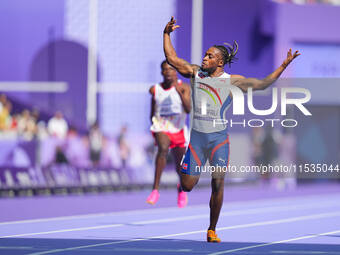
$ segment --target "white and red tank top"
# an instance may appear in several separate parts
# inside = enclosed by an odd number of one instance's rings
[[[153,132],[163,132],[176,133],[182,130],[185,126],[186,116],[180,96],[177,91],[175,87],[173,86],[168,89],[164,89],[160,84],[155,84],[154,89],[155,111],[152,120],[152,125],[150,129]],[[178,84],[182,86],[182,81],[178,79]]]

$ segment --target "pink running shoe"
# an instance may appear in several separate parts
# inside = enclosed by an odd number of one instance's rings
[[[182,208],[186,206],[188,201],[187,195],[186,192],[182,191],[179,192],[178,190],[178,198],[177,203],[179,208]],[[177,187],[179,190],[179,185]]]
[[[154,189],[148,197],[146,202],[153,205],[158,201],[160,195],[159,194],[158,190],[156,189]]]

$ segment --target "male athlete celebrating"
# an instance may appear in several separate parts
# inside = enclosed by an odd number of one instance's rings
[[[191,108],[190,88],[188,84],[183,83],[182,81],[177,79],[177,74],[175,69],[164,60],[161,64],[163,82],[152,86],[149,91],[152,95],[151,114],[152,125],[151,130],[155,138],[158,149],[156,160],[155,172],[153,190],[147,199],[147,202],[151,204],[155,204],[159,198],[159,185],[162,172],[166,164],[166,158],[170,147],[173,154],[178,175],[180,175],[181,165],[181,161],[185,152],[185,130],[186,114],[190,112]],[[183,208],[187,203],[187,194],[182,190],[180,185],[178,185],[178,207]]]
[[[226,87],[238,86],[245,93],[249,87],[255,90],[261,90],[265,89],[273,83],[282,73],[289,64],[299,55],[298,51],[292,54],[291,49],[288,51],[287,56],[279,68],[262,80],[254,78],[246,78],[240,75],[231,75],[224,72],[224,68],[225,64],[231,64],[235,58],[238,48],[237,42],[229,46],[214,45],[207,50],[203,59],[201,66],[193,65],[178,57],[171,42],[170,33],[179,27],[173,17],[172,17],[165,27],[163,35],[163,44],[165,56],[169,64],[185,77],[191,78],[191,82],[193,109],[193,117],[192,128],[189,146],[182,164],[181,179],[181,186],[184,191],[191,191],[198,181],[200,176],[200,171],[196,171],[196,166],[200,167],[204,165],[208,159],[211,166],[228,166],[229,160],[229,140],[227,132],[227,125],[212,125],[217,116],[223,119],[226,110],[231,103],[233,94],[217,86],[221,84],[220,80],[224,80]],[[212,191],[210,201],[210,224],[207,233],[207,242],[218,242],[222,241],[217,236],[215,230],[223,202],[224,184],[224,173],[213,173],[211,183]],[[215,99],[208,104],[209,97]]]

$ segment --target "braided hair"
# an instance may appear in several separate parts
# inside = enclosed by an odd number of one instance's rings
[[[216,45],[212,46],[220,50],[222,54],[224,65],[227,64],[229,64],[229,68],[232,62],[233,64],[234,60],[237,60],[236,56],[235,58],[237,51],[238,53],[238,44],[235,40],[232,45],[228,43],[223,43],[227,46],[221,45]]]

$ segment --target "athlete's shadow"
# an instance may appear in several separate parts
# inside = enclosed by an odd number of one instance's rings
[[[209,243],[202,241],[171,239],[149,239],[145,240],[144,238],[128,240],[101,239],[96,239],[60,239],[17,238],[10,238],[0,239],[1,254],[11,255],[12,254],[19,255],[24,254],[28,255],[51,254],[70,254],[75,255],[96,254],[146,254],[160,254],[164,255],[183,254],[224,254],[228,253],[235,254],[259,254],[266,255],[278,253],[297,254],[314,254],[312,253],[332,254],[337,251],[340,252],[340,245],[318,244],[279,244],[257,243],[235,242]]]

